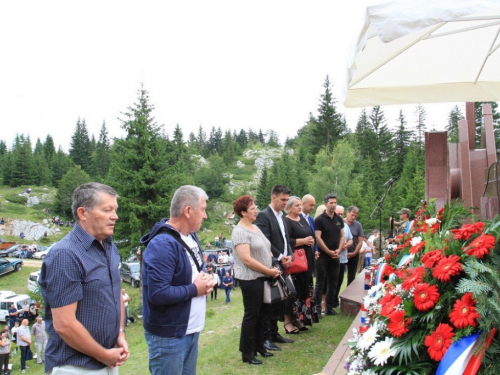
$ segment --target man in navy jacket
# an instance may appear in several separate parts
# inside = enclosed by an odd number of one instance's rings
[[[144,252],[142,273],[143,281],[143,322],[146,339],[149,349],[149,370],[154,375],[189,375],[196,374],[196,366],[198,354],[198,343],[200,331],[205,327],[206,295],[213,290],[213,278],[206,272],[201,245],[195,232],[199,230],[203,221],[207,218],[206,211],[207,195],[202,189],[194,186],[186,185],[178,188],[172,199],[169,219],[163,219],[153,227],[150,233],[141,238],[141,243],[148,246]]]

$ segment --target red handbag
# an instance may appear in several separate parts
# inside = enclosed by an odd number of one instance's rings
[[[294,274],[304,272],[308,270],[308,263],[305,251],[303,248],[299,248],[294,250],[294,259],[292,263],[291,262],[290,267],[285,270],[285,274]]]

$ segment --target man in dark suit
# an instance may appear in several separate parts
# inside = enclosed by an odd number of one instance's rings
[[[288,268],[293,258],[293,252],[290,246],[288,237],[283,220],[283,211],[288,201],[291,192],[289,188],[283,185],[276,185],[272,188],[270,205],[261,211],[258,215],[255,223],[270,242],[273,256],[276,260],[280,262],[283,268]],[[271,304],[271,315],[269,319],[269,326],[267,331],[264,335],[265,340],[264,345],[268,350],[281,350],[274,342],[285,343],[291,343],[294,341],[281,336],[278,331],[278,318],[284,308],[284,303]]]

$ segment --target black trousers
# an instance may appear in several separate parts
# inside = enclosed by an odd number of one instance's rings
[[[211,293],[211,300],[213,300],[214,296],[215,293],[215,299],[217,299],[217,296],[218,286],[216,285],[215,284]]]
[[[20,360],[21,364],[21,370],[25,370],[26,366],[26,358],[27,354],[28,346],[19,346],[19,347],[21,351],[21,356]]]
[[[9,372],[8,371],[9,359],[10,353],[6,353],[4,354],[0,354],[0,372],[5,373]]]
[[[339,273],[337,281],[337,284],[334,296],[334,305],[336,305],[340,303],[339,298],[340,291],[344,278],[345,270],[347,266],[347,263],[340,263],[339,268]]]
[[[264,335],[267,330],[270,316],[271,305],[263,303],[264,284],[266,281],[267,277],[262,277],[254,280],[239,280],[243,300],[244,310],[244,314],[241,327],[240,343],[239,348],[240,352],[247,354],[252,354],[257,349],[263,349]]]
[[[337,305],[334,301],[334,295],[337,288],[337,283],[340,263],[338,258],[334,259],[327,257],[320,256],[316,261],[316,282],[314,294],[314,298],[315,304],[320,306],[324,287],[327,283],[326,300],[326,307],[327,311],[332,310],[334,305]]]
[[[356,277],[357,268],[359,260],[359,252],[357,255],[348,259],[348,272],[347,285],[349,285]]]

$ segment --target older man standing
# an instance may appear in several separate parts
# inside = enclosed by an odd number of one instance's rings
[[[26,360],[27,352],[32,340],[31,335],[28,324],[29,324],[28,319],[23,319],[19,328],[17,332],[17,338],[18,336],[17,345],[19,346],[21,353],[20,364],[21,362],[21,373],[25,373],[25,369],[29,367],[26,366]]]
[[[120,290],[119,257],[118,251],[111,238],[117,219],[117,192],[110,187],[102,184],[92,182],[79,185],[73,193],[72,211],[77,222],[73,230],[53,247],[43,262],[39,281],[46,308],[45,318],[49,337],[45,355],[45,370],[48,375],[71,374],[118,374],[117,367],[125,363],[129,356],[128,345],[125,338],[125,312]]]
[[[37,362],[40,366],[44,361],[45,350],[47,342],[47,336],[45,328],[45,323],[41,316],[36,316],[36,323],[32,327],[31,332],[35,337],[35,345],[37,358]]]
[[[177,189],[172,199],[169,219],[163,219],[154,226],[151,231],[141,239],[141,243],[147,247],[144,253],[142,275],[143,279],[143,322],[146,340],[149,348],[149,370],[154,375],[196,375],[199,336],[205,325],[206,295],[212,291],[214,283],[211,276],[207,273],[203,261],[202,247],[196,234],[207,217],[206,210],[208,196],[200,187],[185,185]]]

